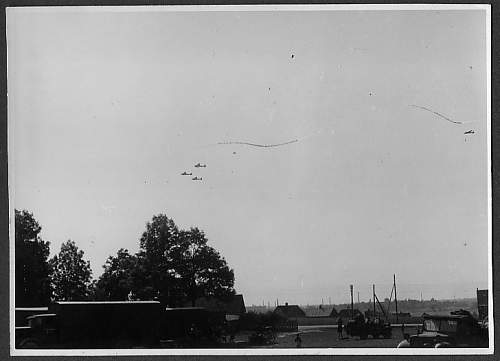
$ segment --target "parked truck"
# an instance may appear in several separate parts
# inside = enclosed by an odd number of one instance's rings
[[[392,338],[392,329],[390,323],[380,318],[376,318],[372,320],[366,320],[363,315],[358,315],[355,319],[349,320],[346,326],[346,331],[349,336],[359,336],[360,339],[366,339],[370,335],[374,338],[379,338],[381,335],[385,338]]]
[[[211,347],[220,343],[226,332],[226,323],[224,313],[207,311],[207,309],[200,307],[186,307],[182,308],[166,308],[163,313],[162,317],[161,334],[160,333],[162,347],[186,347],[190,348],[205,347]]]
[[[48,307],[48,313],[35,315],[28,317],[28,326],[22,327],[16,327],[16,348],[111,348],[158,347],[160,343],[161,305],[156,301],[129,301],[127,302],[56,302]]]
[[[28,322],[27,318],[34,315],[48,313],[48,307],[16,307],[15,310],[15,326],[17,327],[28,326]]]

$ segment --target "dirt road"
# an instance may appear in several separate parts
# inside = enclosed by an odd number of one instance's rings
[[[351,338],[344,333],[342,340],[338,339],[337,329],[333,327],[323,326],[306,326],[304,327],[299,327],[299,331],[303,348],[395,348],[403,339],[402,331],[400,327],[394,327],[392,331],[392,338],[388,339],[378,338],[380,339],[373,339],[370,337],[365,340],[361,340],[357,337]],[[266,348],[296,348],[295,338],[298,332],[285,332],[277,334],[277,343],[272,345],[264,346],[259,346]],[[405,327],[405,333],[413,334],[417,333],[415,327]],[[249,335],[241,334],[236,337],[242,340]]]

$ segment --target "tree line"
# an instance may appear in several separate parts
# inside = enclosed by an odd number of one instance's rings
[[[47,305],[53,301],[79,301],[84,300],[107,301],[132,300],[157,300],[170,307],[176,307],[195,304],[195,300],[200,297],[214,297],[223,299],[234,295],[234,272],[217,250],[210,246],[204,232],[196,227],[185,230],[179,228],[172,219],[163,214],[154,215],[139,240],[139,251],[133,255],[126,249],[120,248],[115,255],[109,256],[104,265],[104,273],[97,279],[93,279],[89,260],[85,260],[83,251],[79,249],[74,241],[68,240],[62,244],[59,253],[50,258],[50,242],[44,240],[40,237],[41,227],[31,212],[15,210],[15,291],[16,307],[30,307]]]

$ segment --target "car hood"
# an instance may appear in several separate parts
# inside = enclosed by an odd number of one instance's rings
[[[435,337],[443,338],[447,338],[451,337],[447,334],[438,332],[424,331],[423,333],[416,335],[410,336],[413,338],[421,339],[432,338],[437,338]]]

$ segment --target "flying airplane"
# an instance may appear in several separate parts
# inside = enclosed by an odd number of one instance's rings
[[[199,178],[196,176],[191,179],[194,181],[200,181],[203,179],[201,177]]]
[[[205,168],[206,166],[206,164],[202,164],[198,163],[195,165],[195,167],[200,168],[201,167]]]
[[[190,176],[192,175],[192,172],[188,173],[185,171],[182,173],[181,174],[181,175]]]
[[[469,130],[465,132],[463,133],[465,134],[474,134],[475,133],[474,130]]]

